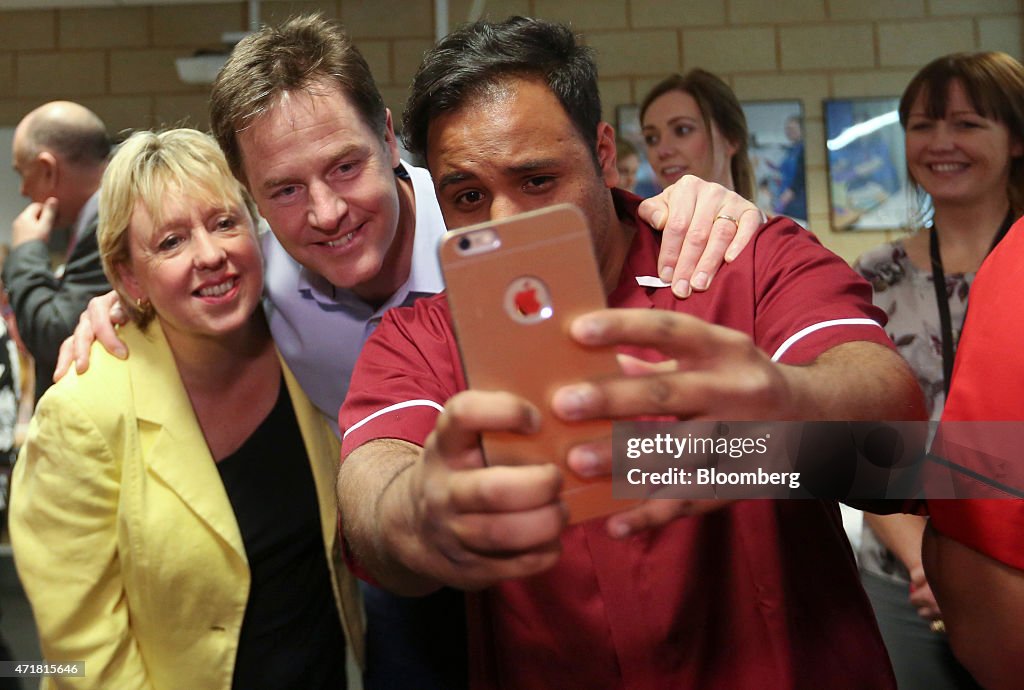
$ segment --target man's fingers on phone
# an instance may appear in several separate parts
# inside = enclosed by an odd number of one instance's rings
[[[711,391],[707,385],[707,377],[697,373],[679,372],[680,373],[643,377],[628,377],[606,380],[596,384],[592,383],[573,384],[560,388],[552,398],[552,408],[561,418],[571,421],[590,419],[621,419],[644,415],[669,415],[682,418],[693,418],[707,413],[709,401],[707,397]]]
[[[736,336],[734,331],[711,324],[691,315],[661,310],[639,309],[606,309],[589,313],[575,319],[570,327],[571,336],[582,344],[589,346],[605,346],[626,344],[658,348],[665,354],[700,357],[710,356],[720,349],[723,340]]]
[[[553,542],[557,542],[567,520],[564,508],[556,503],[528,510],[498,514],[478,513],[460,515],[449,524],[452,532],[467,550],[483,555],[498,558],[516,557],[523,552],[548,550]]]
[[[522,398],[511,393],[498,391],[470,391],[461,392],[452,397],[445,406],[445,413],[452,421],[463,427],[483,431],[513,431],[521,433],[534,433],[539,430],[540,416],[538,409]]]
[[[549,462],[537,465],[517,466],[494,466],[453,473],[448,480],[448,499],[453,510],[459,513],[499,513],[531,510],[540,508],[556,503],[561,486],[561,474],[556,465]]]
[[[624,374],[632,376],[639,376],[653,374],[674,372],[679,369],[678,360],[666,360],[658,362],[648,362],[627,354],[619,353],[615,356]]]
[[[479,433],[486,431],[508,431],[526,434],[536,432],[540,425],[540,415],[538,410],[521,398],[510,393],[503,392],[462,391],[449,399],[427,443],[449,461],[479,447]]]
[[[613,462],[613,449],[610,439],[606,439],[577,445],[570,449],[567,456],[567,464],[572,471],[582,477],[589,478],[608,475],[612,472]]]

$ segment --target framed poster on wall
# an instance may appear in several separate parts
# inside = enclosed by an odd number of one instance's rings
[[[791,217],[806,226],[808,216],[807,205],[803,113],[802,103],[796,99],[764,102],[747,102],[741,103],[747,122],[749,137],[749,154],[754,170],[757,197],[753,200],[760,208]]]
[[[827,99],[823,105],[825,122],[831,220],[832,228],[837,231],[858,230],[893,230],[908,227],[918,213],[907,177],[903,132],[898,121],[898,98]]]

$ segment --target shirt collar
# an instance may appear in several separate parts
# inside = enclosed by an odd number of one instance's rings
[[[621,222],[634,227],[636,231],[621,272],[618,285],[609,297],[609,304],[618,307],[650,307],[654,304],[652,297],[657,290],[662,289],[662,284],[655,274],[657,270],[657,259],[660,248],[660,235],[649,225],[640,218],[637,213],[641,198],[629,192],[617,188],[612,190],[613,199],[618,217]]]

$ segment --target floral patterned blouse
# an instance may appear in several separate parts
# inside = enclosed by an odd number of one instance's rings
[[[888,314],[886,331],[903,357],[908,361],[923,391],[930,419],[936,421],[940,418],[945,400],[943,379],[942,344],[941,326],[931,270],[920,270],[909,261],[902,240],[875,247],[862,255],[853,268],[873,285],[873,302]],[[909,582],[908,573],[899,560],[878,542],[871,530],[865,525],[859,554],[861,567],[869,572],[902,582]],[[946,274],[946,288],[953,333],[954,344],[958,343],[966,311],[968,292],[975,273]]]

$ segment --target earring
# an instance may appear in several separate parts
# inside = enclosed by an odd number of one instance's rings
[[[136,308],[139,314],[144,315],[148,315],[152,309],[152,305],[147,299],[141,298],[136,298],[135,303]]]

